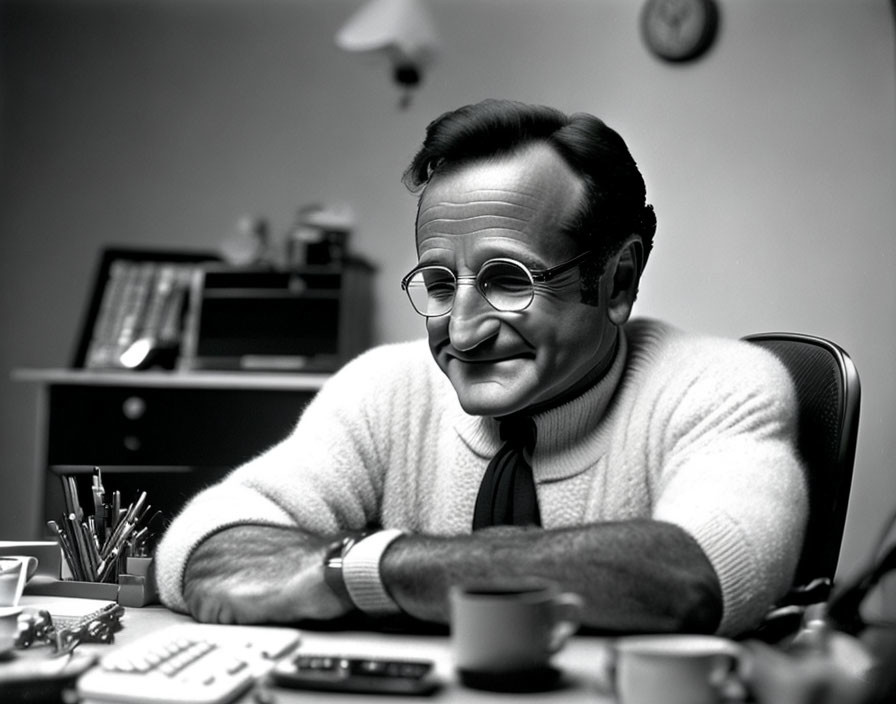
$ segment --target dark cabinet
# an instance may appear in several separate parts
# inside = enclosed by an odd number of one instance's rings
[[[322,375],[185,372],[95,372],[80,370],[36,370],[17,373],[20,379],[42,382],[43,456],[39,469],[43,477],[43,520],[59,518],[65,510],[59,475],[75,474],[82,504],[92,505],[90,476],[95,465],[101,467],[106,491],[119,490],[127,503],[140,491],[146,491],[150,504],[172,516],[193,494],[285,437],[326,377]]]

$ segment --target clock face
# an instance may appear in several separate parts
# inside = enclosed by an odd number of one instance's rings
[[[664,60],[680,62],[697,58],[709,48],[715,37],[718,25],[718,8],[714,0],[647,0],[641,15],[641,28],[645,42],[653,53]]]

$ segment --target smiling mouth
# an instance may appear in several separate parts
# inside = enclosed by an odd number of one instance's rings
[[[530,353],[521,353],[497,357],[478,358],[465,356],[452,353],[446,353],[448,358],[465,364],[476,365],[490,365],[508,361],[512,361],[524,359],[534,359],[534,354]]]

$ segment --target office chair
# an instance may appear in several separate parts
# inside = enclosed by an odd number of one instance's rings
[[[782,361],[793,379],[798,400],[798,448],[806,467],[809,497],[809,519],[792,590],[777,607],[802,606],[825,601],[830,594],[839,557],[850,491],[856,447],[861,392],[858,374],[849,356],[841,347],[823,338],[794,333],[763,333],[744,336],[744,340],[768,349]]]

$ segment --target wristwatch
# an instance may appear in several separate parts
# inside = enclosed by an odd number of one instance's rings
[[[355,533],[346,536],[332,543],[327,549],[324,559],[324,581],[349,610],[355,610],[356,606],[350,595],[345,582],[343,571],[343,561],[351,547],[364,537],[367,533]]]

